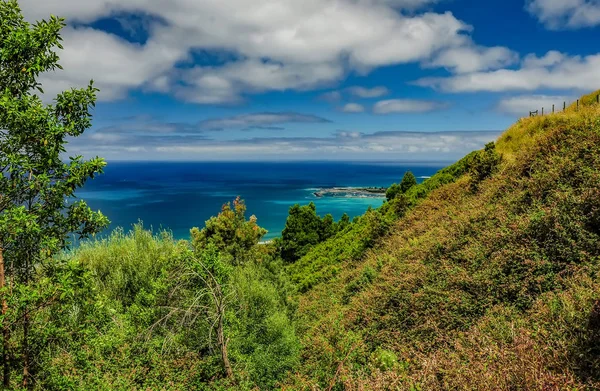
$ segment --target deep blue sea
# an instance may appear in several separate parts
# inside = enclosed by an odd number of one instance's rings
[[[410,169],[420,180],[432,175],[447,164],[439,163],[366,163],[314,162],[274,163],[238,162],[232,163],[210,162],[109,162],[104,174],[89,182],[76,194],[94,209],[100,209],[112,222],[110,229],[120,226],[128,230],[135,222],[142,221],[146,228],[171,230],[176,239],[188,238],[190,228],[203,226],[205,221],[219,212],[222,205],[240,195],[247,203],[247,217],[253,214],[257,216],[259,225],[270,231],[264,239],[269,239],[279,236],[284,227],[289,207],[296,203],[307,204],[312,201],[316,203],[318,215],[332,214],[337,221],[344,212],[352,217],[363,214],[369,205],[377,207],[383,203],[383,198],[339,198],[329,197],[317,198],[312,193],[319,188],[343,186],[388,186],[392,183],[400,181],[406,171]]]

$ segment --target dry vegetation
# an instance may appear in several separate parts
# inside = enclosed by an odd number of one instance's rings
[[[522,119],[499,138],[496,149],[503,158],[498,171],[473,190],[469,174],[436,190],[391,228],[391,232],[362,258],[339,265],[341,272],[327,283],[316,286],[301,298],[299,311],[305,333],[302,370],[287,381],[291,388],[438,390],[579,390],[600,388],[600,282],[598,278],[600,246],[600,107],[595,104],[596,93],[582,99],[579,112],[572,106],[565,113]]]

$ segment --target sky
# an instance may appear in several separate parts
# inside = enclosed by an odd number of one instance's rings
[[[388,161],[452,161],[494,139],[520,117],[542,107],[548,111],[600,87],[600,0],[85,0],[19,0],[26,19],[33,22],[56,14],[68,20],[62,33],[64,49],[59,52],[64,70],[42,75],[45,103],[67,88],[85,87],[91,78],[100,90],[92,128],[72,143],[70,152],[116,160],[275,161],[305,160]]]

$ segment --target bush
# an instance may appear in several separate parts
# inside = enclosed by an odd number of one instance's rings
[[[477,191],[479,184],[484,180],[488,178],[497,171],[502,159],[500,155],[496,151],[494,142],[486,143],[485,149],[476,154],[473,159],[470,167],[471,181],[471,191]]]

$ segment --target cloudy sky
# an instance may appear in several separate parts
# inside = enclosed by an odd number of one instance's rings
[[[101,90],[92,130],[72,144],[73,151],[120,160],[420,160],[445,161],[455,159],[487,142],[529,110],[557,105],[600,87],[600,0],[84,0],[19,0],[27,20],[34,21],[53,14],[67,18],[68,26],[63,30],[64,48],[60,54],[64,71],[42,76],[47,100],[63,89],[85,86],[92,77]]]

